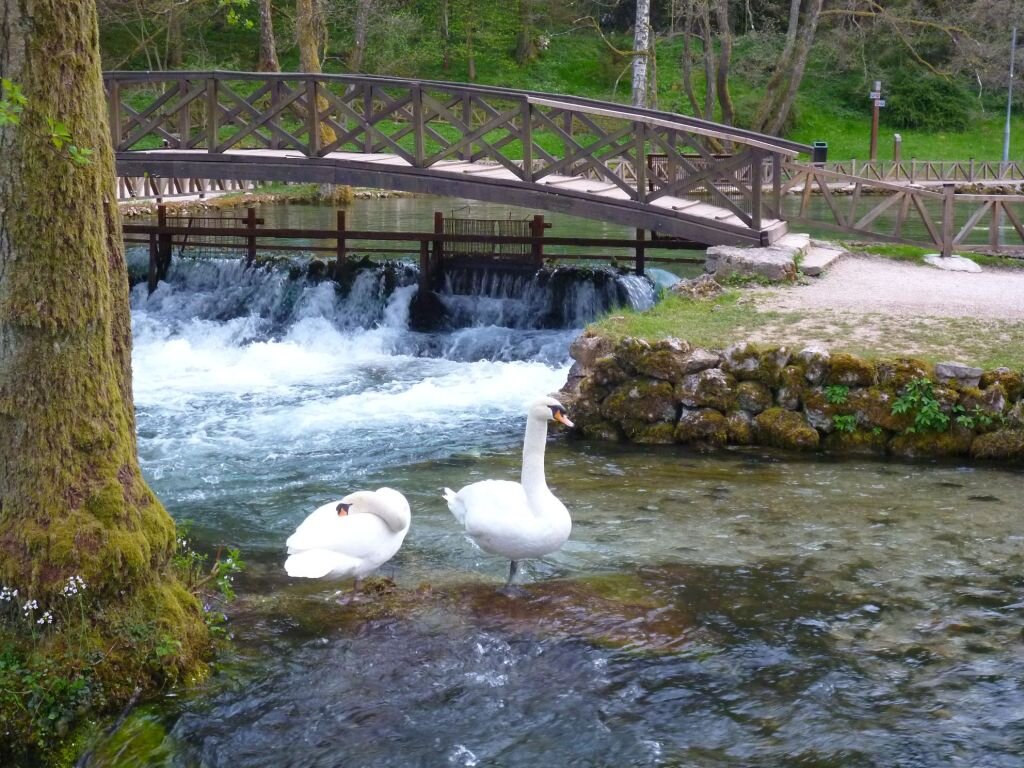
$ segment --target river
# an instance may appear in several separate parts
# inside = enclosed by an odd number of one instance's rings
[[[565,328],[536,327],[538,291],[528,301],[493,295],[457,299],[462,328],[432,335],[408,332],[405,305],[416,281],[406,269],[388,294],[379,273],[365,273],[343,297],[328,283],[308,285],[279,272],[244,272],[231,262],[180,262],[154,295],[133,289],[134,368],[140,455],[145,475],[177,521],[190,520],[196,547],[239,546],[248,563],[226,625],[234,644],[207,685],[145,703],[94,753],[89,766],[844,766],[1021,766],[1024,762],[1024,517],[1020,512],[1021,472],[946,463],[912,464],[796,457],[757,448],[704,455],[676,447],[629,447],[552,437],[547,451],[548,482],[574,515],[573,537],[560,552],[521,569],[522,591],[510,596],[498,593],[508,564],[479,551],[459,533],[439,491],[488,477],[517,478],[526,401],[562,386],[568,367],[567,345],[589,315],[615,305],[616,297],[592,288],[575,292]],[[382,571],[395,585],[352,601],[347,585],[289,580],[282,571],[285,538],[312,508],[356,488],[400,488],[410,500],[414,519],[405,546]],[[439,200],[357,201],[349,217],[424,227]],[[330,210],[292,206],[260,214],[307,223]],[[653,295],[633,277],[615,295],[642,307]],[[592,225],[565,220],[557,225],[590,235]]]

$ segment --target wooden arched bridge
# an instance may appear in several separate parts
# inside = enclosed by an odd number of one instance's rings
[[[206,72],[111,72],[104,74],[119,175],[293,181],[354,185],[448,195],[567,213],[637,227],[699,243],[767,245],[786,233],[786,223],[778,217],[783,163],[811,149],[802,144],[675,114],[574,97],[482,86],[356,75],[266,74],[214,71]]]

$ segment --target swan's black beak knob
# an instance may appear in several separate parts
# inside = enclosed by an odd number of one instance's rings
[[[552,417],[557,421],[568,427],[572,428],[574,426],[573,422],[569,420],[564,409],[556,406],[552,406]]]
[[[337,513],[339,517],[348,515],[351,504],[342,502],[337,505]]]

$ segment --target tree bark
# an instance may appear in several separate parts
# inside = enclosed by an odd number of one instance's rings
[[[442,41],[442,68],[445,73],[450,72],[451,64],[451,41],[449,0],[441,0],[441,7],[440,30]]]
[[[361,72],[363,65],[367,43],[370,13],[372,8],[373,0],[358,0],[356,11],[354,29],[354,44],[349,56],[348,67],[350,72]]]
[[[650,24],[650,0],[637,0],[634,33],[632,72],[632,83],[631,102],[634,106],[645,107],[649,106],[648,77],[648,61],[651,29]]]
[[[168,12],[166,61],[170,69],[181,69],[183,61],[183,43],[181,21],[181,9],[177,6],[172,6]]]
[[[300,57],[300,70],[305,73],[322,74],[321,53],[326,44],[326,29],[318,0],[296,0],[296,34]],[[336,134],[326,122],[321,122],[319,129],[321,146],[335,142]],[[317,112],[323,112],[328,108],[329,104],[325,97],[317,97]]]
[[[271,0],[259,0],[260,40],[258,71],[265,72],[280,72],[280,66],[276,50],[276,43],[274,30]]]
[[[106,690],[112,701],[150,677],[141,660],[154,650],[141,635],[131,640],[123,635],[126,620],[157,627],[182,643],[178,653],[162,659],[167,669],[193,667],[207,639],[199,604],[167,570],[175,545],[175,525],[142,478],[137,458],[131,379],[131,345],[127,274],[114,183],[114,162],[102,85],[95,0],[19,0],[0,4],[0,75],[19,83],[29,102],[18,124],[0,129],[0,583],[17,587],[43,604],[57,598],[69,575],[80,575],[88,584],[95,608],[91,620],[94,631],[82,630],[83,657],[97,651],[96,669],[119,668],[124,677]],[[47,118],[65,123],[77,145],[95,152],[89,165],[77,166],[51,143]]]
[[[518,0],[518,6],[519,28],[517,34],[517,41],[515,59],[519,65],[524,65],[537,57],[537,48],[534,40],[535,36],[532,0]]]
[[[735,119],[735,111],[730,92],[728,80],[730,72],[733,39],[728,10],[728,0],[714,0],[714,4],[719,36],[719,57],[716,79],[717,94],[723,123],[733,126]]]

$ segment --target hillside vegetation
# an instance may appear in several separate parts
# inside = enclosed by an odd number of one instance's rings
[[[871,110],[868,94],[872,81],[881,79],[887,104],[882,111],[879,158],[891,159],[893,132],[903,136],[903,158],[999,160],[1002,153],[1009,47],[1008,25],[991,25],[992,13],[1007,21],[1022,8],[1004,0],[974,0],[965,3],[933,4],[927,12],[908,2],[893,2],[892,18],[859,18],[861,3],[853,0],[844,12],[824,10],[795,102],[782,133],[800,142],[827,141],[830,160],[867,159]],[[520,0],[514,3],[473,0],[311,0],[322,13],[320,58],[325,72],[361,72],[498,85],[629,102],[633,3]],[[126,0],[101,1],[101,40],[105,69],[213,68],[251,70],[259,68],[260,25],[257,0],[153,0],[145,18]],[[722,32],[700,26],[700,10],[711,10],[727,0],[667,0],[653,3],[651,24],[656,34],[652,71],[658,108],[688,114],[695,113],[685,85],[682,62],[690,61],[692,93],[703,103],[705,90],[703,45],[710,45],[713,63],[721,56]],[[729,87],[737,125],[749,126],[786,42],[787,2],[731,4]],[[295,2],[271,3],[279,66],[286,71],[299,70]],[[1012,127],[1011,159],[1024,160],[1024,118],[1019,107],[1024,90],[1020,87]],[[712,98],[712,117],[721,120],[721,104]],[[865,14],[878,5],[865,3]]]

